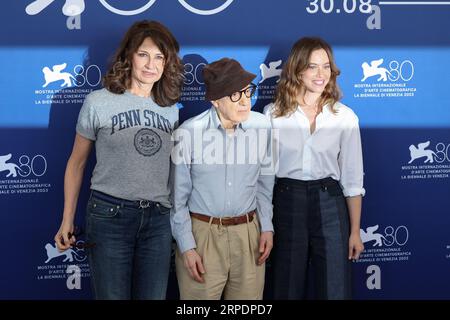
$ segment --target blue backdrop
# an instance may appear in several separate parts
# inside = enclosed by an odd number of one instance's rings
[[[363,143],[366,195],[364,199],[361,232],[366,249],[359,262],[354,264],[354,297],[361,299],[449,299],[450,230],[450,99],[447,91],[450,84],[450,41],[448,37],[450,26],[450,4],[395,4],[391,1],[366,0],[256,1],[228,0],[136,0],[130,1],[108,0],[21,0],[4,2],[0,14],[2,26],[0,52],[0,231],[2,262],[0,268],[0,299],[69,299],[90,298],[89,271],[84,250],[71,250],[60,254],[54,248],[53,237],[59,226],[63,207],[63,179],[66,162],[71,152],[77,116],[85,95],[98,87],[113,53],[126,29],[137,19],[156,19],[168,26],[180,42],[186,77],[180,108],[181,121],[210,107],[203,99],[204,88],[201,70],[205,64],[225,56],[236,58],[249,70],[257,74],[258,94],[254,101],[254,109],[260,110],[271,101],[281,68],[293,43],[301,36],[321,36],[334,46],[337,63],[342,72],[338,80],[344,94],[343,101],[359,115]],[[82,226],[93,158],[85,177],[75,222]],[[168,297],[177,298],[176,281],[172,272]]]

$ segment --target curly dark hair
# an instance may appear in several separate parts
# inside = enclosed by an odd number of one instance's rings
[[[181,90],[183,82],[183,65],[178,55],[179,49],[179,45],[177,41],[170,31],[163,25],[156,21],[143,20],[134,23],[128,30],[114,56],[112,64],[103,80],[104,87],[113,93],[122,94],[130,87],[131,83],[132,61],[133,56],[146,38],[151,38],[152,40],[163,54],[165,59],[164,70],[160,80],[155,83],[152,88],[152,96],[154,100],[158,105],[163,107],[172,105],[178,101],[181,95]]]
[[[279,83],[276,90],[274,116],[279,117],[292,114],[297,108],[298,104],[297,99],[298,95],[302,92],[304,85],[301,79],[301,74],[305,71],[308,66],[309,60],[313,51],[321,49],[325,50],[330,61],[331,73],[330,79],[321,96],[319,102],[319,111],[327,104],[330,106],[332,113],[336,112],[333,108],[335,104],[341,97],[341,93],[336,82],[337,76],[341,73],[335,63],[331,46],[321,38],[313,37],[305,37],[298,40],[293,46],[289,55],[288,59],[283,67]]]

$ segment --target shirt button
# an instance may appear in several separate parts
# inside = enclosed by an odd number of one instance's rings
[[[227,184],[230,186],[233,184],[230,182]]]

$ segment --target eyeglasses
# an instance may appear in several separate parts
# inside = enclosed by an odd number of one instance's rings
[[[77,241],[78,242],[71,244],[71,247],[79,249],[82,249],[91,248],[95,246],[95,243],[88,243],[81,240],[82,241],[78,240]],[[73,237],[73,236],[77,238],[78,239],[79,237],[80,236],[84,234],[84,231],[80,228],[77,226],[74,227],[74,232],[72,233],[68,232],[68,237],[69,239]]]
[[[242,97],[243,92],[247,98],[251,98],[254,94],[256,90],[257,86],[255,84],[251,83],[248,87],[242,90],[235,92],[229,96],[232,102],[238,102]]]

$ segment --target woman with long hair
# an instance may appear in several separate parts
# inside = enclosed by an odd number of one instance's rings
[[[72,153],[67,164],[64,183],[64,207],[62,223],[54,238],[60,251],[77,245],[77,231],[73,225],[84,169],[94,143],[97,162],[91,178],[91,192],[87,206],[86,223],[86,242],[93,246],[86,249],[89,259],[92,286],[95,299],[164,299],[166,295],[172,242],[169,215],[171,205],[169,183],[170,153],[172,148],[171,135],[178,122],[178,110],[175,104],[181,95],[183,65],[178,55],[179,44],[168,29],[157,21],[140,21],[133,24],[126,33],[115,55],[113,63],[104,79],[104,88],[90,93],[86,98],[80,112],[76,128],[76,135]]]
[[[310,296],[307,290],[308,282],[312,282],[314,297],[320,299],[351,299],[351,261],[357,259],[363,250],[363,244],[360,237],[361,199],[365,192],[363,185],[363,163],[358,118],[350,108],[339,102],[341,96],[336,80],[340,72],[335,63],[331,47],[321,38],[302,38],[295,43],[283,68],[280,81],[277,88],[275,102],[265,108],[265,114],[270,118],[273,128],[279,130],[275,143],[279,148],[277,177],[274,189],[274,251],[273,255],[274,291],[274,299],[303,299]],[[314,275],[312,281],[308,281],[308,274]]]

